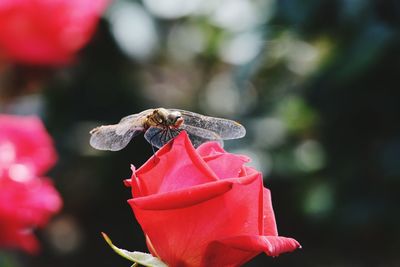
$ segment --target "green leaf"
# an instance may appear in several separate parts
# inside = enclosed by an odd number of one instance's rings
[[[125,258],[135,263],[130,267],[137,267],[140,265],[150,267],[169,267],[159,259],[156,257],[154,257],[150,254],[136,251],[132,252],[122,249],[119,248],[114,245],[111,240],[106,234],[102,232],[103,237],[108,244],[116,253]]]

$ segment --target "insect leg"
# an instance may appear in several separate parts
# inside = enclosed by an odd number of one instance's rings
[[[181,129],[177,128],[173,128],[172,130],[171,128],[172,138],[175,138],[178,134],[179,136],[179,134],[181,131]]]
[[[165,143],[165,135],[166,131],[167,130],[163,129],[160,137],[160,143],[164,145]]]
[[[172,129],[170,128],[168,128],[167,139],[167,141],[171,140],[173,137],[172,133]]]
[[[169,128],[169,140],[173,139],[177,136],[176,132],[176,128]]]
[[[169,131],[169,127],[168,126],[165,130],[163,138],[164,138],[163,141],[164,144],[167,143]]]

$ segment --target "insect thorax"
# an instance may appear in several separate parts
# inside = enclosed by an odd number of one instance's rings
[[[159,127],[179,127],[183,122],[183,120],[180,112],[176,111],[168,111],[167,109],[161,108],[157,108],[159,109],[154,109],[154,111],[150,114],[147,117],[146,123],[148,127],[154,126]]]

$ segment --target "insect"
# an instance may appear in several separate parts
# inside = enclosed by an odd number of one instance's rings
[[[223,140],[240,138],[246,135],[246,129],[240,124],[234,121],[225,119],[206,116],[192,112],[183,110],[175,109],[156,108],[146,110],[139,113],[127,116],[121,119],[119,123],[111,125],[106,125],[97,127],[90,131],[91,136],[90,141],[91,146],[100,150],[106,150],[117,151],[123,149],[130,141],[134,137],[143,131],[145,139],[153,146],[159,148],[178,135],[180,131],[185,130],[188,134],[194,146],[197,147],[201,144],[207,141],[216,141],[223,145]]]

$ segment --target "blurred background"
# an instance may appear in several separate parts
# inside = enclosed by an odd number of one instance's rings
[[[310,1],[288,0],[194,0],[190,1],[178,0],[115,0],[109,5],[89,43],[81,49],[71,64],[53,67],[18,63],[5,59],[0,62],[0,112],[14,114],[38,114],[54,139],[59,156],[58,163],[49,174],[64,199],[64,208],[46,228],[37,232],[42,244],[42,252],[36,257],[13,251],[3,252],[3,265],[16,267],[129,266],[129,262],[116,255],[106,244],[100,235],[101,231],[107,232],[117,246],[131,250],[146,251],[143,235],[126,201],[130,196],[130,190],[123,185],[122,180],[131,176],[130,163],[140,167],[152,154],[152,148],[140,136],[119,152],[98,152],[89,146],[89,130],[97,125],[115,123],[124,116],[155,107],[173,107],[240,121],[249,131],[244,139],[224,142],[227,151],[249,155],[253,160],[250,164],[263,172],[265,186],[270,188],[280,235],[294,237],[302,244],[303,249],[274,258],[260,255],[245,266],[400,266],[400,215],[398,211],[400,178],[400,94],[398,83],[400,67],[400,2],[394,0],[380,1],[354,0]]]

